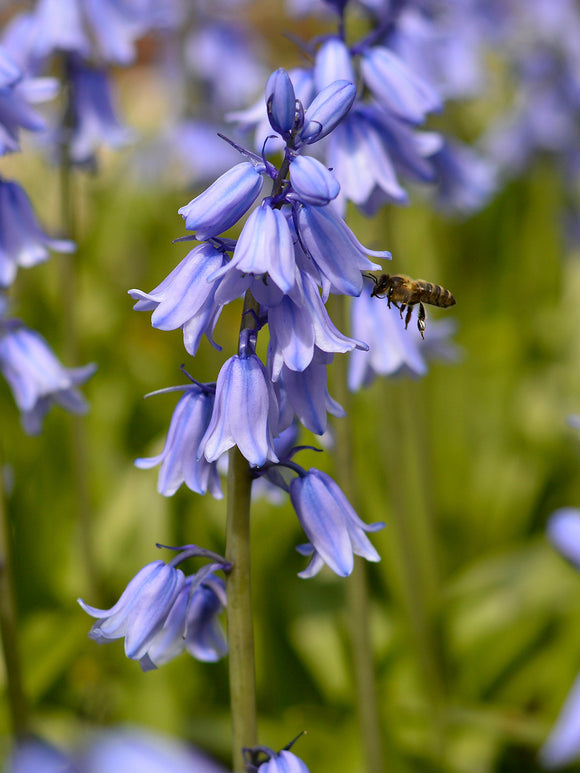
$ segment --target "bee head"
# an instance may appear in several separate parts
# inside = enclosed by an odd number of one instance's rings
[[[388,274],[384,274],[377,278],[375,276],[375,285],[371,293],[371,297],[379,296],[380,297],[385,295],[389,296],[391,292],[391,276]]]

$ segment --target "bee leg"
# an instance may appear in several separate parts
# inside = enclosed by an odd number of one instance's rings
[[[406,308],[407,308],[407,304],[404,303],[403,302],[399,308],[400,312],[400,318],[403,319],[403,314]],[[408,310],[407,315],[409,312]]]
[[[424,332],[426,328],[426,314],[425,309],[423,303],[420,302],[419,305],[417,326],[423,340],[424,340]]]
[[[407,329],[409,323],[412,315],[413,308],[414,307],[410,306],[407,309],[407,311],[405,319],[405,329]]]

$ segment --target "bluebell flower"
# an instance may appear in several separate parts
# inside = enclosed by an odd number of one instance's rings
[[[3,82],[0,86],[0,155],[19,151],[19,133],[21,129],[36,132],[46,130],[46,121],[32,108],[30,103],[37,103],[54,97],[57,91],[58,84],[55,78],[29,78],[11,59],[10,53],[0,47],[3,63]]]
[[[356,94],[356,88],[354,84],[345,80],[336,80],[317,94],[304,113],[304,125],[299,134],[299,143],[311,144],[317,142],[332,132],[339,123],[345,118],[353,104]]]
[[[340,186],[334,174],[318,160],[311,157],[299,155],[293,159],[290,165],[290,179],[292,187],[301,202],[317,206],[324,206],[337,197],[340,190]]]
[[[379,104],[399,118],[410,123],[418,124],[424,121],[427,113],[440,110],[442,105],[440,97],[428,83],[411,71],[396,54],[383,46],[373,46],[363,51],[361,59],[361,73],[365,83]]]
[[[543,746],[540,752],[540,758],[543,765],[550,770],[566,766],[580,755],[580,675],[578,675],[568,695],[555,724]],[[553,513],[548,522],[547,531],[550,541],[563,556],[578,569],[580,569],[580,511],[576,508],[563,508]]]
[[[580,510],[571,507],[560,509],[554,512],[548,521],[547,530],[548,537],[550,541],[559,552],[578,569],[580,570]]]
[[[247,110],[232,111],[225,116],[228,121],[234,121],[244,130],[254,129],[253,147],[256,151],[261,153],[268,138],[267,146],[268,152],[273,153],[284,149],[284,140],[278,135],[272,138],[273,128],[269,120],[267,109],[264,109],[264,100],[260,99]],[[312,71],[304,68],[294,68],[287,71],[291,81],[296,100],[304,107],[309,105],[314,97],[314,81]],[[269,96],[270,91],[266,90],[266,100]]]
[[[304,762],[291,752],[287,750],[283,750],[270,757],[270,759],[260,764],[257,769],[260,773],[309,773],[307,767]]]
[[[82,751],[79,763],[80,773],[229,773],[225,768],[198,750],[175,739],[155,732],[149,727],[145,729],[134,727],[103,729],[92,738]],[[21,773],[46,773],[41,769],[33,769]]]
[[[543,766],[548,769],[555,769],[567,766],[580,756],[580,673],[576,678],[561,710],[555,724],[540,751],[540,760]]]
[[[353,83],[357,83],[357,76],[354,69],[352,57],[348,47],[344,41],[337,37],[330,37],[321,44],[316,53],[313,75],[316,89],[320,91],[337,80],[345,80]]]
[[[221,367],[216,386],[216,397],[211,421],[199,447],[198,456],[204,455],[209,462],[215,461],[226,451],[236,445],[251,465],[261,467],[267,460],[278,461],[273,445],[273,435],[277,431],[279,408],[272,384],[262,363],[254,353],[233,356]]]
[[[374,251],[362,246],[344,221],[330,205],[319,207],[304,205],[297,210],[296,225],[303,247],[318,269],[324,289],[338,294],[359,295],[362,290],[363,280],[361,272],[381,268],[367,259],[367,254],[383,258],[391,258],[389,251]]]
[[[44,417],[53,404],[58,404],[72,413],[82,414],[88,410],[88,404],[80,393],[75,387],[85,382],[96,371],[96,366],[92,364],[83,367],[66,369],[58,360],[43,337],[26,327],[16,319],[0,325],[0,369],[10,386],[21,415],[22,423],[26,434],[38,434],[41,430]]]
[[[202,111],[215,115],[222,115],[224,111],[244,107],[259,94],[267,75],[264,63],[266,58],[262,39],[247,26],[242,26],[233,7],[226,8],[225,13],[230,15],[223,21],[217,20],[212,6],[207,6],[210,16],[196,6],[188,21],[192,29],[185,42],[185,77],[196,80],[204,97]],[[183,72],[171,73],[172,78],[183,77]]]
[[[387,136],[376,123],[366,109],[355,105],[349,115],[329,138],[327,158],[341,187],[342,195],[360,207],[367,203],[376,189],[381,191],[385,200],[401,204],[407,203],[408,198],[406,192],[399,182]]]
[[[204,333],[212,343],[213,331],[222,307],[214,301],[217,282],[208,280],[224,265],[224,253],[207,242],[193,249],[157,287],[148,293],[135,289],[129,290],[130,296],[137,300],[134,309],[140,311],[152,311],[151,322],[152,326],[161,330],[172,330],[181,327],[183,331],[185,350],[194,357]]]
[[[207,461],[205,457],[198,455],[200,443],[208,428],[211,419],[215,396],[215,385],[202,385],[194,383],[177,389],[183,389],[184,393],[180,399],[173,413],[163,451],[155,457],[135,459],[135,465],[142,469],[148,469],[161,463],[158,480],[158,492],[165,496],[172,496],[183,483],[191,490],[204,495],[208,490],[215,499],[223,498],[218,472],[215,463]]]
[[[278,381],[275,385],[280,406],[279,428],[289,427],[296,416],[302,425],[315,434],[323,435],[327,428],[327,412],[337,417],[341,417],[345,415],[344,409],[329,394],[327,384],[327,367],[332,361],[333,357],[316,349],[312,360],[308,366],[301,371],[295,371],[283,366]]]
[[[288,750],[297,739],[294,739],[294,741],[281,751],[275,752],[267,746],[259,746],[244,748],[243,752],[245,764],[245,769],[249,773],[308,773],[308,769],[302,760]]]
[[[52,55],[55,51],[75,53],[87,58],[91,56],[91,45],[85,28],[82,8],[79,0],[39,0],[32,18],[34,23],[34,29],[30,35],[32,42],[30,54],[34,59],[44,59]]]
[[[268,200],[264,200],[249,216],[237,241],[231,261],[221,271],[215,272],[214,279],[234,269],[245,274],[269,274],[275,284],[284,292],[288,292],[295,284],[295,264],[293,239],[286,217],[280,209],[273,209]]]
[[[268,79],[265,91],[267,113],[270,124],[274,130],[286,139],[290,137],[291,131],[294,127],[296,115],[296,98],[290,75],[282,68],[278,68]]]
[[[2,226],[0,233],[0,287],[7,287],[12,283],[16,275],[18,267],[27,268],[47,260],[49,256],[49,249],[58,252],[70,253],[77,249],[73,241],[51,238],[42,229],[35,215],[28,196],[17,182],[0,179],[0,222]]]
[[[128,3],[123,0],[39,0],[32,16],[33,25],[30,31],[28,55],[34,59],[45,59],[57,52],[79,55],[85,59],[95,58],[110,64],[125,66],[131,64],[135,57],[135,41],[152,27],[176,20],[175,14],[160,12],[150,0],[140,0]],[[168,10],[169,3],[165,0],[163,6]]]
[[[358,516],[337,484],[324,472],[312,468],[306,472],[297,476],[290,484],[289,491],[292,504],[310,543],[307,549],[313,556],[308,568],[298,575],[304,578],[309,578],[316,574],[325,562],[338,576],[349,576],[354,564],[353,553],[361,556],[370,561],[379,561],[380,557],[366,536],[365,532],[378,530],[384,527],[384,523],[365,524]]]
[[[19,742],[6,761],[5,773],[78,773],[78,769],[71,758],[53,746],[37,738]]]
[[[184,217],[186,230],[195,231],[197,240],[205,240],[218,235],[230,228],[241,218],[254,202],[262,189],[264,168],[247,161],[236,165],[225,173],[200,195],[177,211]]]
[[[133,139],[133,132],[121,123],[117,115],[112,93],[112,83],[109,72],[105,69],[90,67],[79,57],[74,56],[68,59],[68,71],[71,89],[70,96],[72,115],[72,124],[70,140],[70,157],[76,164],[93,164],[95,153],[100,146],[104,145],[115,148],[125,145]]]
[[[268,308],[268,323],[270,334],[269,360],[273,381],[277,380],[283,364],[291,370],[302,371],[311,363],[316,347],[323,352],[332,353],[345,353],[355,348],[367,349],[367,344],[361,340],[350,338],[339,331],[331,321],[314,280],[308,275],[301,273],[301,293],[284,296],[279,303]]]
[[[150,643],[147,652],[140,660],[141,669],[149,671],[172,660],[185,650],[200,662],[214,662],[222,658],[227,652],[227,643],[222,629],[217,618],[226,604],[225,584],[221,579],[210,573],[202,582],[192,589],[196,579],[194,575],[186,578],[185,584],[181,588],[169,612],[161,629]]]
[[[139,661],[146,655],[155,638],[162,628],[186,580],[185,576],[181,570],[161,560],[157,560],[143,567],[130,582],[116,604],[108,610],[98,609],[87,604],[81,599],[77,599],[80,606],[91,616],[97,618],[89,633],[89,637],[100,643],[125,637],[125,653],[128,658]]]

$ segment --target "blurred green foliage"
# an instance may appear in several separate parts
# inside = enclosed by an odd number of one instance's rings
[[[363,243],[393,250],[393,270],[427,278],[452,289],[458,304],[451,312],[429,311],[429,317],[454,316],[462,358],[455,364],[435,364],[423,381],[381,380],[353,399],[354,458],[361,516],[368,521],[385,519],[387,528],[372,538],[384,561],[369,568],[378,690],[390,771],[539,771],[536,755],[580,666],[580,577],[550,548],[543,533],[547,517],[557,506],[580,505],[580,441],[566,423],[567,414],[580,411],[580,261],[562,242],[560,223],[563,194],[548,160],[539,160],[527,176],[507,186],[484,212],[464,222],[449,222],[419,202],[370,223],[353,212],[352,228]],[[235,351],[240,308],[226,310],[215,334],[222,353],[204,342],[194,362],[184,353],[180,334],[152,330],[149,315],[134,313],[128,288],[152,289],[185,255],[189,245],[171,243],[184,232],[177,211],[194,193],[166,182],[149,188],[130,175],[130,153],[107,159],[99,176],[76,179],[79,227],[76,263],[80,362],[98,362],[98,372],[84,390],[93,407],[85,421],[93,528],[91,538],[102,587],[90,588],[83,560],[71,472],[70,416],[53,409],[39,438],[24,436],[7,386],[0,381],[1,444],[6,465],[26,687],[33,702],[38,731],[54,742],[68,744],[92,724],[139,723],[189,739],[227,762],[230,756],[227,663],[200,664],[185,655],[157,671],[143,675],[137,664],[124,658],[121,642],[99,647],[86,637],[91,622],[76,604],[78,595],[95,605],[110,606],[139,567],[160,556],[154,545],[191,542],[224,552],[225,504],[181,490],[170,500],[156,494],[156,471],[137,471],[132,460],[160,449],[177,396],[142,397],[150,391],[184,381],[180,363],[199,380],[214,380],[222,361]],[[362,773],[344,603],[344,582],[327,571],[307,582],[296,576],[305,563],[293,548],[304,539],[291,507],[257,500],[253,517],[253,572],[260,738],[278,749],[302,729],[309,730],[297,749],[312,771]],[[13,298],[16,313],[61,351],[64,327],[57,255],[49,263],[19,274]],[[429,641],[417,641],[394,534],[395,510],[415,529],[407,556],[417,595],[430,605],[433,615]],[[57,223],[58,186],[54,172],[24,157],[9,161],[47,223]],[[300,463],[332,470],[332,453],[303,452]],[[425,656],[435,663],[437,688],[425,677]],[[9,728],[5,703],[0,706],[0,735]]]

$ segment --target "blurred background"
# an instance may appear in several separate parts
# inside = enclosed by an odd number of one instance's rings
[[[436,320],[453,319],[456,359],[431,363],[420,380],[401,373],[377,380],[351,398],[359,514],[366,522],[384,520],[388,526],[371,538],[383,560],[368,569],[378,692],[389,770],[477,773],[542,770],[537,757],[580,667],[580,575],[557,554],[544,535],[547,519],[557,507],[580,505],[580,438],[566,420],[580,408],[580,256],[570,216],[571,189],[554,152],[537,151],[517,174],[503,176],[484,207],[470,215],[443,215],[419,187],[411,188],[408,207],[388,206],[370,220],[350,207],[348,222],[363,245],[393,251],[392,270],[449,287],[458,303],[451,311],[428,308],[427,339]],[[88,728],[130,722],[187,739],[227,764],[230,757],[227,661],[203,665],[185,655],[149,674],[124,657],[121,641],[100,647],[86,637],[91,621],[76,603],[77,596],[96,606],[111,607],[130,578],[145,564],[160,557],[154,545],[194,543],[224,553],[225,503],[181,489],[170,499],[156,494],[157,472],[136,470],[133,459],[160,452],[176,400],[174,393],[142,399],[148,392],[184,382],[181,364],[199,381],[213,381],[223,361],[235,351],[240,308],[233,304],[222,315],[214,338],[224,349],[219,353],[204,339],[194,361],[184,352],[181,331],[163,333],[151,327],[149,314],[134,313],[128,289],[152,290],[185,255],[191,245],[172,242],[185,233],[177,210],[205,186],[157,141],[172,110],[173,82],[159,62],[161,43],[151,35],[141,40],[135,65],[114,72],[123,119],[136,135],[123,149],[99,151],[98,170],[74,172],[78,251],[75,257],[79,360],[66,366],[96,362],[99,370],[83,389],[92,407],[85,420],[88,441],[86,467],[92,514],[91,539],[99,590],[86,574],[71,479],[70,417],[57,407],[49,413],[40,436],[25,436],[8,386],[0,379],[1,443],[12,533],[23,668],[39,734],[66,748]],[[326,569],[312,581],[297,578],[305,563],[294,547],[305,540],[291,506],[257,499],[253,516],[253,577],[260,738],[276,750],[305,728],[297,752],[316,773],[362,772],[345,609],[345,583]],[[513,102],[520,86],[506,52],[490,47],[480,57],[486,85],[467,99],[453,101],[428,124],[471,142],[484,135]],[[293,67],[303,55],[286,33],[306,39],[333,27],[329,19],[291,14],[276,3],[236,4],[235,14],[259,45],[263,74],[279,66]],[[61,352],[65,335],[59,273],[63,257],[55,254],[49,262],[20,272],[10,298],[15,312]],[[59,230],[59,173],[28,139],[22,153],[2,159],[2,175],[18,180],[26,189],[44,225]],[[325,454],[304,451],[299,462],[333,472],[332,440]],[[393,522],[407,517],[412,535],[403,559]],[[0,701],[0,735],[6,752],[9,722],[5,703]],[[245,106],[262,96],[263,80],[245,100]],[[428,610],[426,628],[417,623],[418,606]],[[304,433],[304,443],[319,443]]]

